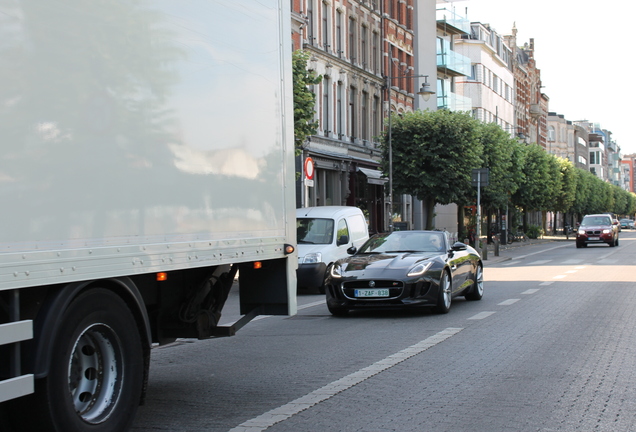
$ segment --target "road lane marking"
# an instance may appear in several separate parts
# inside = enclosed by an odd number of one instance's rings
[[[577,273],[577,270],[568,270],[570,271],[566,271],[565,273],[570,274]]]
[[[545,281],[541,283],[540,286],[546,286],[550,285],[554,283],[554,281]]]
[[[519,264],[522,262],[520,261],[516,260],[518,261],[511,261],[504,263],[501,264],[505,266],[510,266],[514,265]]]
[[[497,304],[500,305],[505,306],[514,304],[515,303],[521,299],[509,299]]]
[[[558,276],[554,276],[553,279],[562,279],[566,277],[566,275],[556,275]]]
[[[539,254],[542,254],[548,251],[550,251],[556,249],[566,247],[571,245],[567,244],[565,245],[561,245],[535,252],[520,256],[519,256],[514,259],[523,259],[527,257]]]
[[[230,430],[229,432],[256,432],[263,431],[277,423],[281,422],[364,381],[446,340],[460,332],[464,328],[447,328],[403,350],[389,356],[367,367],[346,376],[310,393],[286,404],[247,421]]]
[[[584,260],[578,259],[571,259],[563,262],[564,265],[569,265],[578,264],[582,262]]]
[[[552,261],[553,260],[539,260],[528,264],[531,265],[540,265],[548,263]]]
[[[525,291],[520,294],[527,295],[533,294],[539,291],[539,289],[529,289]]]
[[[470,320],[479,320],[484,319],[490,316],[496,312],[481,312],[467,319]]]

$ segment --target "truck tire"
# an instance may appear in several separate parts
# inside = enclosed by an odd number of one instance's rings
[[[91,288],[78,295],[69,306],[63,316],[55,341],[56,350],[52,358],[48,376],[36,382],[35,394],[17,400],[22,405],[20,425],[24,429],[26,418],[27,430],[66,432],[125,432],[131,425],[139,404],[143,386],[144,366],[142,344],[137,324],[128,306],[118,295],[107,289]]]

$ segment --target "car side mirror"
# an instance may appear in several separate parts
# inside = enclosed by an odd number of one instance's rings
[[[343,235],[339,237],[337,241],[337,246],[338,246],[349,243],[349,236],[347,235]]]
[[[357,252],[357,248],[354,246],[352,246],[348,248],[347,251],[348,254],[353,255]]]
[[[457,242],[453,244],[451,250],[454,251],[460,251],[467,250],[467,246],[465,243],[459,242]]]

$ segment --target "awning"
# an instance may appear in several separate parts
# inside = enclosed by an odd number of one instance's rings
[[[367,178],[367,182],[370,184],[380,185],[384,185],[389,179],[382,177],[382,172],[378,170],[371,169],[358,167],[356,171],[363,173]]]

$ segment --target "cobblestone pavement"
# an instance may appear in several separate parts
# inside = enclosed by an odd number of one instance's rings
[[[533,245],[554,242],[567,242],[565,241],[574,242],[575,240],[575,236],[571,235],[567,239],[565,235],[557,235],[547,236],[548,235],[535,239],[529,239],[525,241],[515,242],[505,245],[498,245],[498,252],[494,244],[487,245],[487,252],[482,254],[484,265],[490,265],[505,261],[511,260],[510,252],[519,248]]]

